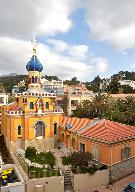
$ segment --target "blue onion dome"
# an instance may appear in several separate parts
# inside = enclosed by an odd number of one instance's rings
[[[38,59],[36,55],[33,55],[31,59],[27,64],[26,67],[27,71],[37,71],[41,72],[43,70],[43,66],[42,65]]]

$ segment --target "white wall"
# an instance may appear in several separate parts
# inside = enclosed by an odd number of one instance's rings
[[[73,183],[74,191],[85,190],[90,189],[92,190],[93,188],[93,190],[100,186],[104,185],[108,185],[109,181],[109,170],[103,170],[95,172],[95,174],[91,175],[89,173],[83,174],[74,174],[73,181]]]

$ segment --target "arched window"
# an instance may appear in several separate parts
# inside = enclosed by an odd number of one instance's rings
[[[18,130],[18,135],[21,135],[22,133],[22,126],[20,125],[19,124],[17,128]]]
[[[34,83],[34,76],[32,76],[32,83]]]
[[[57,123],[55,121],[54,126],[54,135],[58,134],[57,133]]]
[[[35,125],[36,135],[34,136],[38,137],[43,136],[44,138],[45,134],[45,126],[43,122],[42,121],[38,121]]]
[[[49,109],[49,102],[46,102],[45,107],[47,109]]]
[[[30,102],[30,109],[34,109],[34,103],[32,102]]]
[[[35,83],[37,83],[37,75],[35,78]]]

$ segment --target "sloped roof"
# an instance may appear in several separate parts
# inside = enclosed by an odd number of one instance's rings
[[[65,127],[70,128],[70,131],[75,132],[81,128],[86,126],[87,125],[91,122],[94,121],[87,118],[82,118],[72,117],[68,117],[64,116],[63,119],[61,126],[61,127]]]
[[[8,109],[11,111],[19,111],[23,109],[16,103],[13,103],[13,105],[10,105],[12,106]]]
[[[133,138],[135,138],[135,127],[131,126],[130,126],[116,122],[110,121],[111,120],[102,119],[100,122],[95,125],[81,131],[81,129],[78,133],[78,134],[92,139],[96,139],[96,140],[108,143],[113,143],[128,139]]]
[[[104,119],[95,119],[91,120],[86,118],[68,117],[64,116],[63,119],[61,126],[61,127],[65,127],[63,128],[71,131],[81,136],[98,141],[106,143],[114,143],[125,140],[133,138],[135,138],[135,127],[127,125],[112,121]]]

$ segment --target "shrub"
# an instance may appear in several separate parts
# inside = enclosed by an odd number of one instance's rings
[[[33,162],[38,163],[43,165],[46,164],[50,165],[50,166],[52,169],[55,164],[55,159],[54,155],[50,152],[41,152],[38,154],[36,153],[36,149],[32,147],[30,147],[26,149],[25,156],[27,158]]]
[[[89,167],[88,166],[87,171],[89,174],[93,174],[98,170],[96,166],[96,165],[91,166],[93,167]]]
[[[27,148],[25,152],[25,157],[32,161],[32,158],[33,160],[36,156],[37,150],[33,147],[27,147]]]
[[[37,157],[37,163],[44,164],[49,164],[52,169],[55,164],[55,159],[54,155],[50,152],[44,152],[46,153],[42,152],[38,154]]]
[[[62,160],[63,165],[69,165],[70,163],[70,158],[68,156],[64,156],[63,155]]]
[[[104,164],[102,164],[99,169],[100,170],[108,169],[108,166]]]

